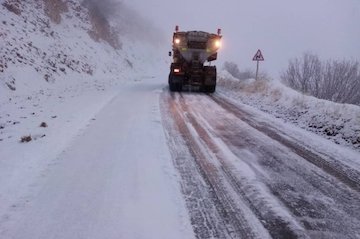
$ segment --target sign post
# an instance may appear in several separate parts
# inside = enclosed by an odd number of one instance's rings
[[[264,61],[264,58],[260,49],[258,49],[258,50],[254,57],[253,56],[253,61],[257,61],[256,76],[256,80],[258,80],[259,63],[259,61]]]

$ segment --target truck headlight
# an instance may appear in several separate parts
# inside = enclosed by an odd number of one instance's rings
[[[220,48],[221,46],[221,41],[220,40],[216,40],[214,43],[214,45],[216,48]]]
[[[180,39],[178,38],[177,38],[174,40],[175,44],[179,44],[180,43]]]

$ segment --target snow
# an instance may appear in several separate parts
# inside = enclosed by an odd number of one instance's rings
[[[164,58],[166,51],[150,42],[125,35],[121,37],[122,49],[114,49],[105,40],[95,41],[88,35],[91,25],[84,9],[77,11],[78,2],[69,0],[69,12],[64,13],[60,24],[51,23],[41,10],[41,2],[24,1],[21,17],[10,13],[2,5],[0,19],[1,33],[0,64],[6,62],[6,67],[0,66],[0,134],[0,238],[195,238],[194,229],[183,193],[188,189],[209,188],[204,180],[198,185],[185,186],[172,154],[166,141],[175,136],[164,131],[161,116],[160,96],[166,88],[169,63]],[[360,107],[333,103],[298,94],[277,82],[240,81],[221,71],[218,94],[258,117],[259,122],[271,123],[285,137],[290,137],[315,152],[324,152],[330,163],[334,158],[351,169],[360,171],[359,153]],[[294,230],[303,230],[279,201],[273,199],[265,184],[258,177],[259,171],[263,177],[267,176],[254,153],[248,149],[234,150],[212,132],[216,130],[199,114],[195,118],[204,125],[211,141],[219,150],[217,154],[207,153],[212,150],[202,146],[201,150],[216,167],[222,167],[224,162],[229,163],[235,175],[240,175],[247,194],[240,197],[256,198],[258,204],[270,209],[272,213],[290,223]],[[270,236],[262,224],[244,201],[237,201],[238,195],[228,182],[222,191],[231,193],[235,203],[244,214],[244,218],[257,229],[259,235]],[[197,144],[205,144],[191,122],[185,122]],[[199,112],[212,106],[194,96],[195,107],[200,103]],[[31,136],[31,142],[20,142],[23,136]],[[265,140],[262,134],[255,135],[260,142]],[[340,145],[335,145],[323,137],[329,138]],[[303,131],[299,126],[319,135]],[[180,145],[179,155],[183,156],[181,151],[185,145]],[[218,161],[218,157],[227,159],[223,162]],[[211,218],[217,219],[218,214],[214,213]],[[200,201],[206,201],[202,198],[194,198]],[[39,127],[44,122],[47,127]],[[200,195],[210,195],[207,191]]]
[[[266,239],[266,233],[261,230],[261,224],[266,226],[269,233],[274,237],[274,232],[269,225],[278,225],[279,221],[283,223],[289,231],[300,237],[332,237],[336,238],[345,230],[344,238],[349,238],[358,231],[358,220],[353,217],[346,208],[350,205],[350,210],[357,210],[358,204],[358,193],[337,179],[337,172],[345,172],[346,177],[352,178],[352,172],[356,172],[353,178],[356,182],[359,169],[359,153],[329,141],[313,133],[306,131],[247,105],[232,100],[234,111],[218,103],[218,99],[226,96],[218,93],[212,96],[193,93],[184,93],[179,95],[172,96],[168,108],[177,108],[181,117],[174,115],[173,126],[168,128],[170,133],[179,124],[180,131],[177,135],[185,135],[185,144],[193,145],[188,148],[202,154],[194,156],[194,161],[198,161],[207,177],[215,177],[214,181],[209,183],[220,199],[224,193],[233,199],[237,214],[242,216],[251,227],[249,231],[256,229]],[[310,159],[312,154],[322,161],[322,165],[314,164]],[[335,173],[328,172],[321,165],[336,166]],[[185,123],[191,137],[183,129],[181,122]],[[176,141],[176,150],[182,146],[181,141]],[[280,135],[284,139],[272,138],[274,134]],[[194,180],[185,178],[184,181],[190,184]],[[306,154],[299,153],[298,149],[307,150]],[[317,223],[325,224],[326,229],[321,227]],[[312,225],[310,231],[306,225]],[[292,142],[290,147],[286,142]],[[237,110],[242,113],[236,115]],[[188,157],[184,152],[183,157]],[[279,230],[276,226],[272,229]]]
[[[201,117],[197,118],[201,120],[201,125],[205,125],[209,129],[205,129],[212,139],[215,145],[218,150],[217,157],[224,159],[229,162],[234,166],[234,175],[238,175],[244,186],[244,191],[253,198],[258,198],[256,203],[265,209],[262,213],[269,213],[270,210],[277,217],[281,218],[285,221],[296,231],[303,233],[303,230],[300,225],[296,221],[292,219],[290,213],[276,200],[272,199],[272,194],[258,178],[255,171],[250,167],[259,166],[255,164],[248,164],[249,161],[253,161],[257,159],[257,156],[246,149],[240,156],[234,154],[234,153],[221,138],[211,133],[216,131]],[[248,207],[244,202],[241,206],[242,210],[246,212],[245,216],[247,221],[251,222],[251,224],[261,236],[263,238],[270,238],[270,236],[259,222]],[[204,152],[210,151],[204,145],[201,150]],[[192,134],[196,137],[197,135],[195,130],[191,130]],[[249,127],[244,124],[240,127]],[[230,186],[228,191],[231,191]]]
[[[24,149],[22,144],[12,145],[17,148],[10,151],[12,158],[31,162],[43,160],[42,165],[36,165],[42,169],[41,177],[31,180],[31,171],[19,178],[8,181],[10,190],[12,185],[22,185],[26,177],[27,183],[34,184],[25,199],[15,202],[18,213],[10,213],[10,220],[5,222],[5,236],[7,229],[14,238],[158,238],[184,238],[191,238],[192,232],[179,187],[176,174],[166,144],[161,126],[158,100],[159,90],[158,78],[144,82],[123,84],[116,87],[116,95],[109,98],[108,96],[92,94],[93,101],[78,102],[79,105],[73,104],[73,109],[78,109],[87,104],[89,109],[93,109],[92,113],[85,109],[83,117],[89,120],[75,121],[75,125],[82,125],[85,129],[74,131],[78,133],[71,139],[67,139],[68,145],[59,152],[51,145],[58,139],[65,140],[62,136],[71,134],[72,128],[63,128],[64,135],[51,137],[27,144],[28,150]],[[22,173],[23,162],[13,162],[12,172]],[[10,200],[15,197],[13,193],[5,196],[5,202],[14,203]],[[10,191],[2,187],[1,192]],[[68,116],[72,114],[61,112]],[[12,178],[8,175],[3,175],[7,178]],[[35,152],[44,152],[39,155]]]
[[[301,94],[277,81],[256,81],[252,79],[241,81],[233,77],[227,71],[221,71],[219,78],[219,92],[229,97],[242,103],[258,109],[286,122],[304,129],[313,132],[338,144],[360,152],[360,106],[336,103]]]
[[[4,237],[23,238],[144,238],[177,238],[192,238],[192,231],[179,187],[177,176],[168,151],[161,126],[158,99],[159,93],[164,86],[163,77],[145,77],[140,74],[136,79],[133,72],[122,75],[123,80],[113,81],[101,79],[90,81],[69,79],[64,83],[54,83],[53,87],[37,91],[33,94],[12,95],[12,101],[2,100],[1,114],[7,122],[2,132],[3,140],[0,144],[0,182],[0,211],[1,215],[0,230]],[[34,140],[28,143],[19,143],[22,135],[31,135]],[[47,122],[48,128],[39,127],[41,122]],[[14,126],[11,122],[20,122]]]
[[[1,6],[0,24],[6,35],[2,35],[0,57],[9,57],[6,68],[0,75],[0,238],[193,238],[193,232],[180,188],[178,176],[169,153],[160,121],[159,94],[165,86],[164,75],[158,76],[164,67],[165,59],[156,53],[160,50],[143,40],[137,41],[123,36],[121,40],[124,49],[115,50],[106,41],[94,42],[87,33],[91,25],[83,18],[87,13],[81,10],[79,18],[75,16],[76,2],[69,1],[70,10],[63,15],[63,21],[58,25],[51,22],[48,27],[41,24],[47,20],[37,3],[24,1],[22,16],[16,16]],[[27,143],[20,143],[21,137],[30,135],[33,139]],[[43,121],[48,127],[39,127]],[[10,90],[7,83],[16,89]],[[46,73],[50,77],[45,80]]]

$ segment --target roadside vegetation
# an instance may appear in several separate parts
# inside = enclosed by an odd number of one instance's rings
[[[359,62],[354,60],[329,60],[325,61],[320,59],[317,55],[309,53],[304,53],[302,57],[291,59],[288,66],[287,70],[281,74],[281,79],[284,84],[302,93],[320,98],[340,103],[346,103],[360,105],[360,71]]]
[[[239,79],[240,80],[255,79],[256,77],[256,73],[251,69],[247,68],[243,70],[240,70],[237,64],[233,62],[229,61],[226,61],[223,66],[223,69],[227,71],[229,73],[235,78]],[[259,80],[271,80],[271,78],[267,73],[260,71],[258,77]]]
[[[360,91],[359,86],[359,67],[357,62],[353,61],[333,61],[321,62],[317,56],[311,55],[304,55],[304,58],[290,61],[288,70],[282,74],[282,82],[261,77],[256,81],[253,73],[247,70],[243,71],[234,63],[229,62],[223,65],[224,70],[219,73],[218,81],[219,93],[272,115],[285,121],[322,136],[338,144],[348,146],[353,149],[359,151],[360,149],[360,109],[358,100]],[[314,75],[320,76],[314,80]],[[315,63],[309,63],[309,61],[315,61]],[[319,68],[314,68],[315,64]]]

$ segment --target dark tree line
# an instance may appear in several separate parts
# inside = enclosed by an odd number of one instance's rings
[[[311,95],[316,97],[341,103],[347,103],[360,105],[360,67],[358,61],[348,60],[335,60],[321,61],[318,56],[310,53],[306,53],[300,58],[296,58],[289,61],[289,64],[287,69],[281,76],[282,81],[290,87],[303,93]]]

